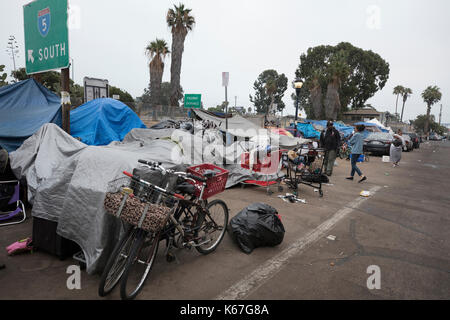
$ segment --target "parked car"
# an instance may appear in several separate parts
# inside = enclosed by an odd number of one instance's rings
[[[440,135],[436,133],[432,133],[431,135],[430,133],[429,140],[440,141],[442,140],[442,136],[440,136]]]
[[[413,142],[410,136],[406,134],[403,134],[402,136],[405,141],[405,148],[404,146],[403,151],[407,151],[408,152],[413,150],[414,148],[413,146]]]
[[[373,132],[368,135],[364,140],[363,148],[364,152],[369,152],[373,154],[386,155],[390,155],[390,146],[394,139],[390,133],[384,132]]]
[[[414,149],[418,149],[420,146],[420,141],[419,136],[415,133],[406,133],[403,135],[407,135],[411,138],[413,145],[413,147]]]

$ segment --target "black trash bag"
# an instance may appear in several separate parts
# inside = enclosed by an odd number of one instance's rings
[[[277,215],[278,213],[276,209],[264,203],[254,203],[241,211],[234,217],[230,221],[228,229],[233,239],[244,253],[250,254],[255,248],[265,246],[275,246],[279,244],[283,241],[285,230],[283,225],[280,219]]]

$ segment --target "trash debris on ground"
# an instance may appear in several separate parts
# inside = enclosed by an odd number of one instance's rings
[[[285,196],[281,195],[277,196],[282,199],[286,202],[296,203],[297,202],[301,202],[305,204],[306,204],[306,200],[305,199],[301,199],[297,198],[294,194],[288,193],[287,192]]]
[[[319,192],[319,189],[314,189],[314,192]]]
[[[7,247],[6,248],[8,255],[11,255],[24,252],[32,251],[33,248],[32,243],[32,239],[30,238],[25,238],[27,239],[20,240],[16,242],[15,242]]]
[[[334,184],[327,183],[324,185],[330,186],[334,186]]]
[[[390,156],[383,156],[382,158],[382,162],[390,162]]]
[[[387,176],[391,175],[387,172],[385,172],[385,175]]]
[[[335,241],[336,240],[336,236],[332,235],[329,235],[325,238],[332,241]]]
[[[336,263],[332,262],[331,261],[330,266],[334,266],[335,264]]]
[[[235,216],[230,221],[228,229],[233,239],[244,253],[250,254],[255,248],[265,246],[275,246],[280,244],[284,238],[285,230],[280,217],[276,209],[264,203],[253,203],[241,211]]]
[[[360,192],[360,196],[364,197],[368,197],[372,194],[368,191],[364,191],[364,190]]]

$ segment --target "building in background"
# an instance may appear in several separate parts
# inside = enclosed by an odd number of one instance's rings
[[[380,123],[385,124],[386,119],[385,114],[385,112],[380,112],[375,109],[376,108],[370,107],[366,107],[366,108],[351,110],[344,113],[343,114],[343,118],[342,120],[346,123],[350,124],[358,122],[366,122],[374,118],[378,120]]]

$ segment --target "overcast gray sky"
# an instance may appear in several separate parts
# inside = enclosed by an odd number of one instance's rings
[[[224,89],[221,85],[221,73],[227,70],[230,74],[228,97],[230,104],[234,106],[236,96],[238,106],[250,107],[249,94],[253,94],[253,83],[261,72],[267,69],[274,69],[285,74],[290,82],[294,79],[294,74],[299,62],[299,56],[310,47],[320,45],[334,45],[342,41],[347,41],[358,47],[376,52],[390,64],[390,76],[385,88],[367,101],[381,111],[395,111],[395,98],[392,94],[393,87],[399,84],[413,89],[413,95],[406,103],[404,119],[408,120],[426,112],[426,106],[419,95],[429,85],[437,85],[442,91],[443,122],[450,122],[450,62],[449,21],[450,0],[397,0],[393,1],[375,0],[327,0],[317,1],[285,0],[272,1],[268,0],[185,0],[181,2],[191,9],[197,23],[193,30],[186,38],[182,63],[181,84],[186,93],[201,93],[205,107],[215,106],[224,100]],[[171,34],[165,20],[167,10],[180,1],[116,0],[69,0],[73,13],[70,23],[70,54],[74,61],[75,82],[81,84],[84,76],[108,79],[111,84],[127,90],[135,97],[141,95],[149,82],[148,60],[144,54],[146,45],[156,38],[163,38],[171,45]],[[0,0],[0,43],[5,49],[10,34],[15,35],[21,48],[20,57],[16,67],[24,67],[23,5],[30,0]],[[13,63],[3,48],[0,52],[0,64],[5,64],[9,75]],[[290,98],[293,89],[289,86],[284,99],[288,113],[294,114],[294,108]],[[165,61],[163,81],[170,81],[170,56]],[[438,117],[440,103],[432,108],[432,114]]]

